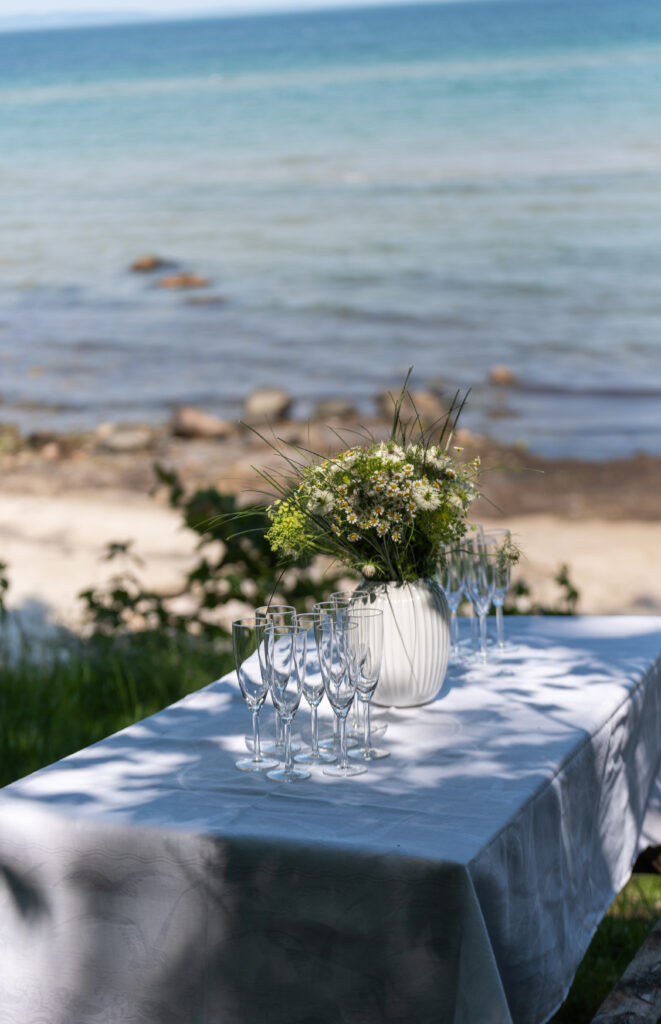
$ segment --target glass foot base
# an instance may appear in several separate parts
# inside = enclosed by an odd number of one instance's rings
[[[296,768],[287,769],[283,767],[267,772],[267,778],[276,781],[291,782],[302,781],[311,777],[311,773],[305,770]]]
[[[390,756],[390,751],[381,748],[371,747],[367,748],[363,747],[359,747],[350,751],[348,756],[359,761],[371,761],[385,758]]]
[[[345,766],[341,765],[330,765],[323,768],[323,773],[330,776],[344,778],[364,773],[368,770],[364,764],[358,764],[354,762]]]
[[[276,755],[280,761],[285,759],[285,743],[277,744],[273,741],[263,741],[261,745],[262,754]],[[253,747],[253,741],[252,736],[245,735],[245,744],[247,749],[252,751]],[[292,741],[292,753],[296,753],[301,750],[301,744],[296,742]]]
[[[307,764],[328,764],[332,763],[336,760],[336,756],[334,752],[330,750],[320,750],[316,754],[311,751],[295,756],[296,763]]]
[[[260,760],[256,761],[251,758],[243,758],[235,762],[236,768],[242,771],[251,772],[267,771],[276,767],[279,762],[275,759],[262,757]]]

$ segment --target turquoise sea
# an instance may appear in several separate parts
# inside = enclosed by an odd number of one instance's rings
[[[418,386],[434,381],[473,389],[465,424],[543,452],[605,457],[641,449],[661,453],[661,4],[632,0],[477,0],[465,2],[0,34],[0,419],[28,430],[84,428],[105,420],[162,422],[176,403],[195,403],[226,416],[237,416],[243,396],[254,387],[275,384],[291,390],[303,415],[320,396],[349,395],[367,413],[376,390],[396,386],[412,363]],[[171,293],[127,268],[143,252],[154,252],[211,279],[207,290]],[[486,381],[493,365],[506,364],[519,379],[516,389],[491,388]]]

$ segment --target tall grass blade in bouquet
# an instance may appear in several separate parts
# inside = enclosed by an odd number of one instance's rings
[[[410,370],[395,404],[389,440],[380,441],[369,435],[328,459],[298,447],[292,455],[281,451],[288,470],[283,479],[268,471],[261,474],[277,496],[267,510],[271,524],[267,537],[273,550],[287,559],[327,555],[370,580],[409,582],[433,575],[441,545],[458,542],[465,533],[468,513],[478,493],[479,457],[464,463],[461,459],[461,448],[451,445],[457,422],[466,401],[456,394],[444,419],[425,430],[408,388]],[[414,413],[407,419],[401,414],[405,400]]]

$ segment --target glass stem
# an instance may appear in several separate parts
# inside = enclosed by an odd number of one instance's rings
[[[360,711],[359,706],[360,702],[358,699],[357,694],[354,699],[353,710],[353,733],[359,733],[360,729]]]
[[[503,610],[502,604],[499,603],[495,605],[496,611],[497,637],[497,645],[501,650],[504,646],[504,633]]]
[[[479,613],[480,641],[480,647],[482,660],[486,662],[487,660],[487,618],[486,613]]]
[[[317,756],[319,751],[318,744],[318,722],[317,707],[315,706],[311,708],[311,729],[312,735],[311,739],[312,743],[312,751],[313,755]]]
[[[342,768],[345,769],[348,767],[348,762],[346,740],[346,717],[344,716],[339,719],[340,743],[340,763]]]
[[[291,722],[290,718],[285,720],[282,720],[284,728],[285,760],[285,767],[287,771],[293,770],[292,752],[291,745]]]
[[[365,750],[369,751],[371,747],[371,729],[370,706],[370,701],[364,701],[364,742]]]
[[[257,762],[261,760],[261,751],[259,725],[259,709],[253,707],[252,712],[253,746],[253,761]]]
[[[458,636],[458,621],[456,609],[451,609],[451,652],[453,655],[457,655],[459,637]]]
[[[283,743],[283,723],[280,714],[276,709],[275,741],[276,746],[281,746]]]

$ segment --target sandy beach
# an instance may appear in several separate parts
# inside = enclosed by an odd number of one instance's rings
[[[253,432],[236,429],[225,438],[184,440],[156,431],[147,444],[132,451],[107,451],[92,437],[49,440],[39,446],[20,445],[14,452],[2,455],[3,492],[0,498],[0,561],[7,562],[10,585],[7,603],[31,632],[58,625],[79,630],[84,607],[77,596],[83,589],[107,583],[122,565],[104,559],[107,543],[132,541],[132,551],[141,563],[133,567],[146,586],[174,590],[195,560],[196,535],[183,527],[179,513],[168,506],[166,490],[155,485],[154,462],[176,469],[187,491],[209,485],[253,499],[259,486],[253,467],[280,466],[281,460]],[[523,552],[516,574],[530,589],[530,603],[556,606],[563,595],[554,578],[563,564],[568,566],[571,580],[579,593],[578,612],[589,614],[632,614],[661,613],[661,459],[643,455],[608,463],[544,460],[518,449],[505,449],[464,433],[460,437],[468,457],[479,451],[484,463],[483,496],[475,507],[474,521],[510,527]],[[276,430],[277,437],[324,452],[337,444],[333,426],[285,421]],[[376,421],[365,425],[376,434],[386,426]]]

